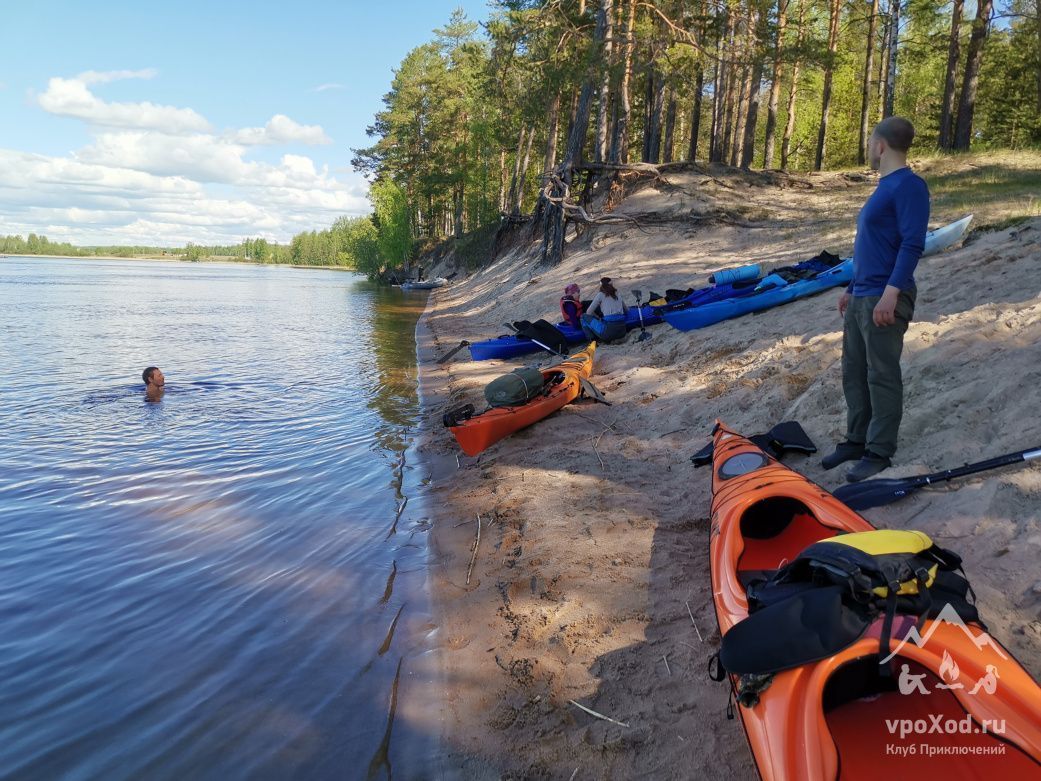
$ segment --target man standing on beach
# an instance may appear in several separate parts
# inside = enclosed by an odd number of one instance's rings
[[[904,335],[914,314],[916,295],[914,272],[923,251],[930,209],[928,185],[907,166],[907,155],[915,134],[912,123],[899,116],[884,119],[874,130],[868,142],[870,165],[881,173],[880,181],[858,216],[853,259],[853,279],[838,301],[838,310],[844,321],[842,365],[844,394],[847,406],[847,439],[821,461],[826,470],[848,461],[857,461],[846,474],[851,483],[873,476],[890,466],[896,448],[903,403],[903,389],[900,362]]]

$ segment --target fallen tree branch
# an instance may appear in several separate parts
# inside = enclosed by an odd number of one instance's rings
[[[587,707],[582,705],[574,700],[569,700],[569,702],[589,714],[599,719],[604,720],[617,725],[628,728],[630,725],[616,720],[593,710]]]
[[[482,522],[478,513],[477,518],[477,524],[475,541],[473,546],[473,550],[470,562],[468,567],[466,579],[466,585],[470,585],[472,570],[474,566],[480,541],[480,535]]]

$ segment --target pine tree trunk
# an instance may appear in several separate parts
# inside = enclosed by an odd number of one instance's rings
[[[503,148],[500,153],[499,175],[500,173],[499,184],[498,211],[501,213],[506,211],[506,152]],[[422,224],[421,221],[416,224]]]
[[[939,140],[938,145],[941,150],[950,151],[953,140],[953,128],[955,113],[955,96],[958,66],[960,57],[960,27],[963,9],[963,0],[953,0],[951,30],[949,38],[948,53],[944,90],[941,106],[941,114],[939,126]]]
[[[568,198],[574,177],[574,167],[581,157],[588,128],[592,98],[598,81],[595,66],[597,55],[603,47],[607,22],[603,4],[596,16],[596,24],[592,43],[587,57],[586,74],[575,105],[574,119],[561,163],[557,168],[560,183],[550,188],[551,198]],[[541,220],[533,220],[534,225],[542,227],[542,262],[558,263],[562,260],[566,226],[564,210],[561,205],[541,197],[536,212],[541,215]]]
[[[887,74],[887,84],[883,118],[893,116],[895,99],[895,84],[897,72],[897,61],[899,38],[900,0],[891,0],[891,14]]]
[[[653,133],[653,112],[654,92],[655,72],[652,63],[647,70],[647,77],[645,86],[644,101],[644,134],[641,155],[641,162],[650,162],[651,148],[651,140]],[[653,64],[653,51],[650,55]]]
[[[745,61],[737,87],[739,91],[735,120],[734,136],[730,159],[730,166],[737,167],[743,157],[744,132],[748,115],[748,97],[751,91],[751,69],[747,62],[753,57],[754,36],[753,38],[754,12],[750,9],[746,24],[743,48],[743,57]]]
[[[618,146],[619,140],[618,132],[619,114],[619,101],[616,96],[611,102],[611,140],[608,152],[608,162],[613,163],[617,163],[619,158]]]
[[[1036,12],[1036,19],[1038,38],[1037,47],[1038,61],[1041,65],[1041,0],[1035,0]],[[1037,102],[1037,112],[1041,116],[1041,67],[1039,67],[1037,74],[1037,87],[1038,91]]]
[[[822,110],[814,169],[819,172],[822,168],[826,153],[827,134],[834,70],[834,62],[837,50],[839,19],[841,5],[839,0],[829,0],[829,26],[828,49],[829,57],[825,72],[824,83],[822,95]]]
[[[723,100],[722,95],[725,89],[725,66],[720,59],[722,44],[721,36],[717,41],[717,46],[716,50],[717,58],[714,69],[713,82],[713,92],[712,117],[710,135],[709,162],[720,162],[722,158],[722,138]]]
[[[877,121],[881,121],[884,115],[888,89],[889,48],[890,44],[891,20],[887,12],[884,27],[883,39],[880,51],[880,57],[878,87]]]
[[[734,112],[735,82],[739,74],[734,58],[737,21],[736,15],[730,7],[728,14],[725,43],[726,56],[730,61],[726,63],[723,73],[723,79],[720,120],[720,162],[728,162],[731,150]]]
[[[791,82],[791,86],[788,97],[786,111],[786,123],[783,135],[781,155],[781,170],[788,171],[790,160],[791,140],[794,132],[795,122],[795,111],[798,88],[798,81],[800,69],[800,60],[797,56],[793,63]],[[806,0],[800,0],[796,50],[800,48],[804,40],[805,28],[804,24],[805,18]]]
[[[675,95],[670,89],[665,119],[664,136],[663,146],[661,159],[663,163],[668,163],[673,162],[674,134],[676,119],[677,103]]]
[[[520,170],[513,209],[513,214],[518,217],[522,212],[525,184],[528,170],[533,139],[535,135],[533,126],[529,131]]]
[[[666,85],[665,80],[656,69],[652,71],[654,75],[653,92],[646,132],[646,147],[647,153],[644,162],[659,163],[661,151],[661,142]]]
[[[508,197],[508,203],[511,209],[517,200],[517,193],[520,175],[521,162],[527,136],[527,127],[523,124],[520,131],[518,143],[514,161],[513,171],[511,179]]]
[[[602,70],[599,93],[596,138],[595,162],[601,163],[607,160],[608,152],[609,99],[610,95],[612,55],[613,0],[603,0],[602,11],[606,17],[606,27],[601,66]]]
[[[692,162],[697,159],[701,118],[704,83],[704,72],[702,66],[699,64],[696,71],[694,98],[691,121],[691,133],[689,146],[688,159]]]
[[[722,162],[728,162],[730,158],[733,144],[733,133],[735,117],[736,96],[740,89],[738,84],[740,73],[735,64],[732,62],[727,66],[724,90],[724,108],[722,116]],[[727,50],[734,52],[733,37]]]
[[[560,93],[558,90],[554,95],[549,107],[549,124],[547,132],[547,137],[546,150],[544,164],[544,171],[550,171],[556,164],[559,119],[560,99]]]
[[[570,138],[574,130],[578,108],[579,93],[573,94],[571,99],[568,124],[564,136],[565,140]]]
[[[875,44],[876,23],[879,9],[879,0],[872,0],[872,4],[868,27],[864,74],[862,88],[862,99],[859,144],[858,163],[863,166],[868,159],[867,146],[869,126],[869,117],[871,93],[872,89],[873,63]]]
[[[990,20],[993,8],[993,0],[979,0],[976,17],[974,21],[968,47],[966,65],[958,108],[953,147],[956,150],[969,150],[971,142],[973,118],[977,91],[979,71],[982,61],[984,45],[989,31]]]
[[[746,65],[742,68],[741,77],[736,87],[737,91],[737,103],[735,111],[733,141],[730,152],[730,166],[738,167],[742,155],[744,136],[744,131],[747,118],[747,103],[746,98],[750,90],[751,78],[750,68]]]
[[[758,55],[753,67],[748,100],[748,108],[744,131],[743,149],[740,164],[742,168],[749,168],[754,158],[754,150],[755,136],[759,113],[761,85],[765,63],[763,57]]]
[[[629,129],[632,111],[631,104],[631,92],[634,40],[634,26],[636,10],[636,0],[629,0],[627,7],[625,35],[625,42],[623,46],[623,67],[622,78],[619,90],[619,97],[621,106],[618,120],[615,127],[616,149],[614,162],[621,163],[627,163],[629,159]]]
[[[787,24],[787,14],[788,0],[778,0],[778,22],[774,50],[774,56],[771,75],[771,84],[768,101],[768,110],[765,131],[764,156],[764,168],[769,169],[773,167],[775,148],[775,138],[777,118],[777,111],[780,93],[781,81],[783,46],[783,39]]]

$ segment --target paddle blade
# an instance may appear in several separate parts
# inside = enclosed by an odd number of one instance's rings
[[[586,397],[590,398],[599,403],[611,406],[611,402],[607,401],[602,392],[589,380],[585,378],[580,378],[580,386]]]
[[[798,421],[786,421],[774,426],[768,433],[769,438],[775,450],[780,454],[787,452],[794,452],[811,455],[817,452],[816,446]]]
[[[907,479],[879,479],[843,485],[832,492],[834,496],[853,510],[861,510],[884,505],[900,500],[919,488]]]
[[[637,340],[639,342],[645,341],[651,338],[652,334],[646,331],[642,331],[640,335]]]

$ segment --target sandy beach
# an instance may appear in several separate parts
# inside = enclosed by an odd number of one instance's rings
[[[594,380],[613,406],[580,402],[469,459],[439,422],[444,410],[470,400],[481,408],[483,384],[525,362],[471,362],[465,349],[442,367],[431,360],[460,343],[504,333],[504,321],[557,317],[557,301],[566,283],[576,280],[590,298],[601,275],[612,276],[620,293],[698,286],[716,269],[754,262],[772,266],[812,257],[822,250],[849,256],[857,211],[877,181],[865,172],[793,176],[673,166],[660,181],[635,190],[617,208],[641,224],[600,226],[576,239],[560,266],[543,267],[526,241],[481,270],[433,293],[421,328],[426,438],[420,450],[430,469],[433,518],[432,582],[444,660],[446,764],[465,778],[755,778],[755,770],[739,721],[726,719],[727,689],[709,679],[705,669],[719,642],[708,574],[709,475],[692,467],[688,457],[705,444],[716,418],[751,435],[784,420],[798,419],[823,453],[844,434],[845,409],[840,380],[841,327],[835,291],[687,334],[659,324],[648,341],[637,342],[638,331],[597,351]],[[1041,217],[971,236],[964,246],[921,260],[917,311],[904,345],[905,411],[899,451],[886,477],[935,471],[1041,444]],[[1026,466],[981,474],[863,514],[878,527],[923,529],[938,543],[961,553],[989,628],[1037,678],[1041,670],[1041,468]],[[934,190],[932,228],[974,212],[974,226],[1001,225],[1008,211],[997,199],[970,204],[943,189],[944,178],[973,163],[956,159],[915,164]],[[842,470],[823,472],[818,457],[788,459],[787,464],[829,489],[842,484]],[[479,515],[484,524],[469,586],[465,583]],[[572,700],[626,725],[595,719]],[[449,263],[428,272],[432,277],[454,271]]]

